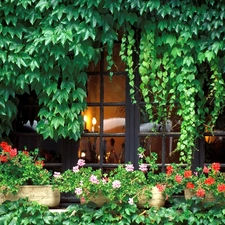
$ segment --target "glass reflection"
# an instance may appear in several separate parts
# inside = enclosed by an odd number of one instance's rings
[[[93,75],[88,77],[87,88],[87,102],[91,102],[93,103],[100,102],[100,76],[98,75]]]
[[[164,158],[164,162],[167,163],[178,163],[179,161],[179,152],[175,152],[176,147],[178,139],[174,137],[167,137],[163,140],[163,138],[161,137],[153,136],[151,137],[140,137],[140,145],[146,149],[146,153],[145,151],[146,156],[149,156],[151,152],[156,152],[158,156],[158,158],[157,163],[161,164],[163,161],[163,156]],[[163,142],[164,140],[165,146],[165,152],[163,153]]]
[[[156,118],[152,118],[154,119],[151,121],[149,121],[149,117],[144,105],[143,105],[139,107],[140,117],[140,132],[142,133],[155,131],[156,132],[179,132],[180,130],[181,122],[181,118],[175,114],[175,112],[172,113],[168,119],[166,117],[164,121],[156,122]],[[155,107],[153,107],[153,114],[157,115],[157,111]]]
[[[125,102],[126,98],[126,76],[123,76],[115,75],[112,77],[108,76],[104,76],[104,102]]]
[[[100,137],[82,137],[80,140],[78,153],[78,157],[84,159],[86,163],[100,163],[101,158],[103,163],[113,164],[124,163],[125,159],[125,138],[123,137],[104,137],[102,140],[102,151],[100,151]]]
[[[211,163],[216,162],[225,163],[225,136],[206,136],[205,139],[205,163]]]
[[[124,163],[125,159],[125,138],[123,137],[107,137],[103,139],[104,145],[104,163],[116,164],[119,163]]]
[[[106,106],[108,107],[104,107],[104,112],[103,129],[104,133],[124,133],[126,129],[125,126],[125,114],[126,116],[125,107],[123,106]]]
[[[83,112],[84,127],[84,131],[87,133],[90,132],[95,133],[100,131],[100,107],[98,106],[89,106],[88,109]]]

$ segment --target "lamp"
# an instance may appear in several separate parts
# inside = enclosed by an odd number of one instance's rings
[[[95,126],[97,122],[96,118],[94,116],[92,119],[92,132],[96,131],[95,130]]]
[[[86,130],[87,119],[87,115],[84,115],[83,119],[84,121],[84,129]]]
[[[81,158],[85,158],[86,156],[86,155],[85,151],[82,151],[81,154]]]

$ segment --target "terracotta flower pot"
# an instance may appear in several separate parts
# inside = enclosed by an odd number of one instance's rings
[[[161,193],[157,187],[154,187],[150,188],[146,187],[142,189],[138,195],[138,199],[137,206],[140,208],[147,208],[154,207],[159,208],[164,206],[165,204],[165,197],[162,192]],[[151,192],[151,198],[148,198],[147,191]]]
[[[17,194],[16,195],[10,194],[6,195],[2,194],[0,194],[0,204],[7,200],[14,201],[18,200],[20,198],[24,198],[28,197],[28,200],[31,201],[35,201],[42,205],[45,205],[49,207],[55,207],[59,205],[60,201],[60,191],[56,189],[52,190],[52,186],[50,185],[23,185],[25,186],[21,186]]]

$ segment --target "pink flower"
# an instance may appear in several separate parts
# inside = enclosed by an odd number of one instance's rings
[[[134,166],[131,164],[127,164],[125,168],[127,172],[131,172],[134,171]]]
[[[163,192],[165,189],[165,185],[159,184],[156,185],[156,186],[160,192]]]
[[[148,164],[142,164],[140,165],[139,166],[139,170],[143,171],[141,172],[146,172],[148,170],[147,165]]]
[[[85,203],[85,198],[83,197],[81,197],[80,201],[82,202],[80,203]]]
[[[209,172],[209,168],[205,166],[204,165],[203,172],[206,174],[210,173]]]
[[[79,172],[79,166],[74,166],[73,168],[73,172],[76,172],[74,173]]]
[[[182,176],[181,175],[177,175],[176,174],[175,179],[178,183],[181,183],[182,179]]]
[[[75,190],[75,194],[79,196],[80,195],[82,194],[82,188],[76,188]]]
[[[61,177],[61,173],[59,172],[54,172],[53,176],[56,178],[57,178]]]
[[[113,181],[112,186],[115,190],[115,188],[120,188],[121,186],[121,182],[119,180],[115,180],[116,181]]]
[[[81,159],[79,159],[77,163],[77,165],[81,167],[85,165],[85,160]]]
[[[102,178],[102,183],[105,184],[107,183],[107,178]]]
[[[91,175],[90,179],[89,179],[92,183],[97,184],[99,183],[99,181],[95,175]]]
[[[10,154],[11,157],[15,157],[17,154],[17,149],[15,148],[13,149],[11,149]]]
[[[143,158],[145,156],[143,154],[139,154],[139,158]]]
[[[131,205],[135,204],[134,203],[133,198],[129,198],[128,203]]]

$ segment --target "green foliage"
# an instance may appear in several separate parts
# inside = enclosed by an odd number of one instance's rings
[[[145,102],[150,121],[156,120],[165,122],[171,115],[174,110],[182,118],[181,135],[176,149],[182,152],[180,161],[190,163],[193,153],[195,140],[207,129],[212,131],[218,116],[224,108],[225,91],[224,74],[224,37],[225,3],[221,1],[165,1],[125,1],[117,0],[112,2],[103,0],[64,1],[28,0],[22,1],[5,1],[0,3],[0,60],[1,72],[0,79],[1,83],[0,114],[0,135],[7,134],[12,128],[11,123],[17,113],[15,94],[22,94],[34,89],[37,93],[40,107],[39,116],[41,120],[37,126],[38,132],[42,134],[45,138],[50,137],[56,140],[61,137],[68,137],[78,140],[83,130],[81,113],[86,107],[86,85],[87,77],[86,70],[90,62],[98,62],[101,51],[107,51],[107,67],[109,71],[113,64],[112,55],[114,42],[119,40],[119,32],[123,31],[120,56],[127,66],[127,73],[129,77],[131,99],[135,104],[136,100],[135,95],[139,88]],[[134,87],[135,75],[139,72],[141,78],[140,87]],[[134,63],[134,54],[139,54],[139,64],[137,68]]]
[[[42,158],[38,158],[38,149],[32,152],[24,151],[26,150],[17,152],[17,149],[13,148],[5,142],[1,142],[0,145],[0,193],[7,194],[11,194],[9,193],[15,194],[17,193],[21,185],[46,185],[50,184],[51,178],[51,173],[47,170],[43,168],[44,162],[43,164]]]
[[[113,203],[109,203],[100,208],[91,207],[91,206],[75,204],[68,207],[65,212],[57,213],[50,212],[47,207],[41,206],[34,202],[29,202],[25,199],[21,199],[13,202],[6,202],[0,205],[0,225],[25,225],[29,224],[46,225],[67,225],[71,224],[90,225],[96,225],[100,224],[111,225],[117,224],[124,225],[153,225],[157,224],[162,225],[190,225],[221,224],[225,223],[224,217],[225,211],[221,206],[216,205],[206,206],[204,207],[195,201],[186,201],[182,198],[175,199],[173,205],[167,208],[163,207],[159,209],[151,208],[147,210],[138,209],[135,205],[129,205],[127,204],[121,205]]]

